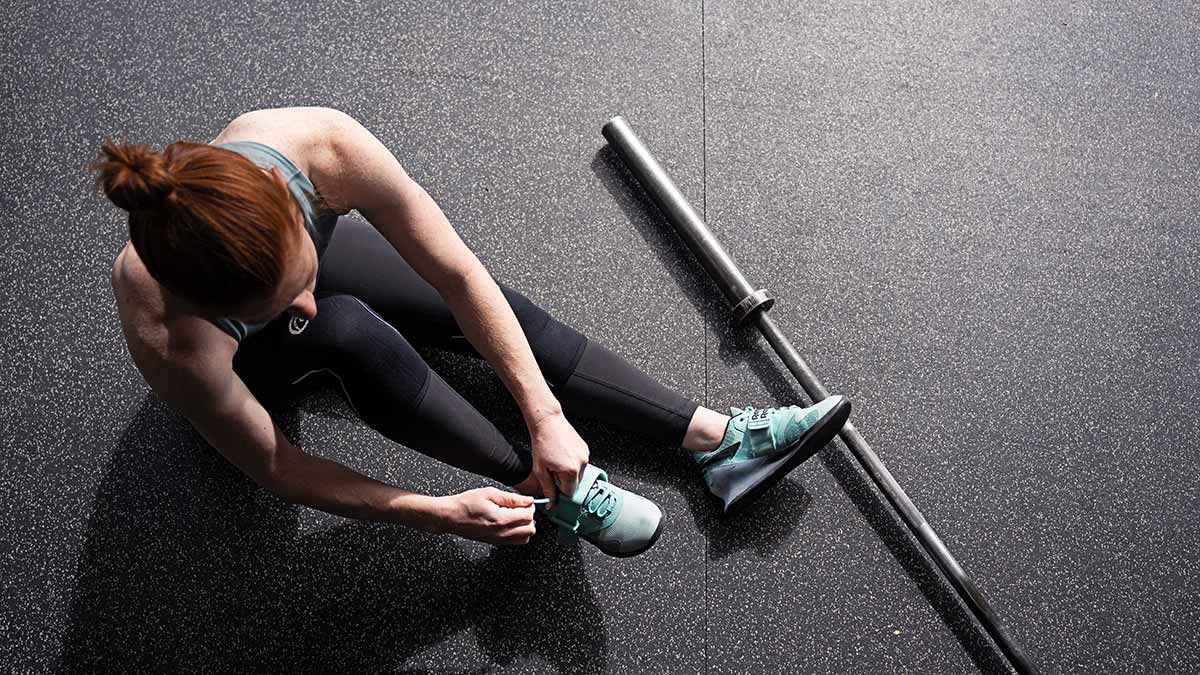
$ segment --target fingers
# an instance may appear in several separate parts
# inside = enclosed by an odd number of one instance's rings
[[[494,505],[489,516],[489,520],[492,524],[503,527],[511,527],[523,525],[533,522],[534,512],[533,497],[503,491],[498,489],[490,488],[485,497]]]
[[[489,499],[500,506],[513,508],[529,506],[533,505],[533,498],[530,496],[498,489],[494,489],[488,495]]]
[[[508,528],[499,532],[495,537],[494,543],[501,545],[518,545],[527,544],[532,536],[536,533],[536,527],[534,523],[530,522],[529,524]]]
[[[497,520],[498,524],[504,526],[515,526],[528,524],[533,522],[534,516],[534,505],[525,507],[503,508]]]
[[[567,495],[574,495],[578,487],[579,475],[580,471],[561,471],[556,474],[559,480],[562,492]]]
[[[550,473],[544,469],[535,471],[536,478],[541,488],[543,496],[551,499],[551,503],[555,502],[557,498],[557,489]]]

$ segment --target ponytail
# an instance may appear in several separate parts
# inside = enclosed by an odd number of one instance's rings
[[[111,201],[128,212],[161,209],[167,205],[177,186],[177,182],[162,155],[146,145],[136,144],[120,146],[107,139],[100,147],[104,158],[98,161],[96,167],[99,172],[97,183]]]

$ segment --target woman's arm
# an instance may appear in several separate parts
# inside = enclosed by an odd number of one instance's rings
[[[263,487],[290,502],[347,517],[405,525],[435,533],[450,533],[494,544],[524,544],[534,534],[533,507],[530,497],[487,487],[439,498],[410,492],[364,476],[339,463],[306,453],[292,444],[230,366],[231,355],[219,349],[209,349],[189,357],[177,357],[170,362],[147,363],[143,353],[138,367],[159,396],[179,413],[188,418],[200,434],[227,459]]]
[[[440,531],[441,508],[436,498],[406,491],[364,476],[340,464],[307,454],[293,445],[231,367],[232,354],[226,354],[227,349],[211,347],[203,351],[191,350],[186,354],[176,354],[170,359],[135,353],[135,361],[147,382],[170,407],[188,419],[199,433],[223,456],[261,486],[289,501],[344,516],[406,525],[433,532]]]
[[[469,342],[493,365],[513,396],[530,425],[545,415],[561,414],[561,408],[541,374],[520,326],[492,277],[458,235],[438,205],[420,185],[413,181],[392,153],[368,130],[346,114],[328,108],[320,122],[333,156],[326,161],[338,167],[334,189],[339,203],[358,210],[396,249],[416,271],[444,297]]]
[[[364,127],[346,114],[330,110],[322,120],[331,155],[327,160],[338,167],[335,189],[342,204],[359,210],[426,281],[442,295],[468,341],[491,364],[516,401],[530,430],[534,457],[534,472],[545,495],[555,496],[553,478],[558,476],[564,492],[573,493],[581,468],[589,462],[588,447],[566,420],[561,407],[547,385],[517,318],[492,277],[453,229],[441,209],[421,186],[411,179],[391,152]]]

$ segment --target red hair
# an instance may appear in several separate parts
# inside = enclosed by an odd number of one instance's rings
[[[195,304],[216,309],[230,309],[272,297],[281,280],[302,213],[287,185],[275,173],[265,173],[246,157],[230,150],[184,140],[171,144],[160,154],[144,144],[117,144],[107,140],[102,144],[101,155],[90,167],[98,173],[96,184],[114,204],[129,212],[129,238],[152,277],[169,290]]]

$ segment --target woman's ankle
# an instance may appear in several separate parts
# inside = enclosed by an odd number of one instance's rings
[[[702,406],[697,408],[689,425],[682,444],[683,449],[693,452],[709,452],[716,449],[723,439],[730,417]]]

